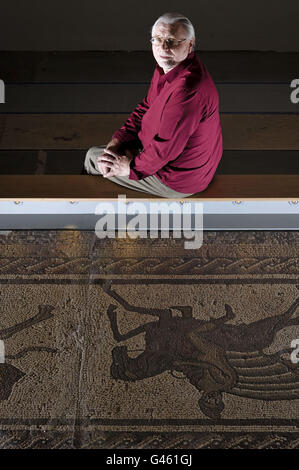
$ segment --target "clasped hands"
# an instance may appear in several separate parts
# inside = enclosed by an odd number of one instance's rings
[[[99,171],[102,173],[103,177],[124,176],[129,176],[130,172],[130,163],[133,158],[133,154],[128,150],[125,151],[125,155],[120,155],[115,149],[114,151],[106,147],[104,153],[98,157],[97,162]]]

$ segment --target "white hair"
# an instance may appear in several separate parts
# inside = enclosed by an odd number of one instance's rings
[[[152,36],[154,30],[158,23],[162,22],[166,24],[172,24],[177,23],[181,24],[184,28],[186,32],[188,41],[189,40],[194,39],[193,49],[194,49],[195,41],[195,31],[193,26],[190,20],[182,14],[173,12],[169,12],[164,14],[157,19],[152,27],[151,32]]]

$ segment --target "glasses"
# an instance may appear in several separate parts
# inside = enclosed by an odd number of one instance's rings
[[[186,39],[182,39],[180,40],[172,38],[167,38],[165,39],[157,36],[151,38],[150,41],[153,44],[151,45],[158,46],[163,45],[164,41],[169,49],[174,49],[178,47],[181,43],[182,42],[186,41]]]

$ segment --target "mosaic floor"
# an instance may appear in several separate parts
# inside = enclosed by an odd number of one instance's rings
[[[94,232],[64,231],[9,231],[0,233],[1,326],[0,331],[0,448],[299,448],[298,415],[299,389],[298,366],[291,343],[299,337],[299,295],[298,232],[205,232],[203,245],[198,249],[185,249],[183,239],[98,239]]]

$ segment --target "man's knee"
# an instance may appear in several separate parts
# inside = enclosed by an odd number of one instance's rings
[[[91,160],[96,160],[94,159],[102,153],[102,149],[103,148],[94,146],[95,147],[91,147],[87,152],[85,158],[85,162],[89,162]]]
[[[103,152],[105,147],[103,147],[95,146],[90,148],[87,152],[85,157],[84,166],[85,170],[89,173],[95,173],[95,172],[101,175],[102,173],[99,171],[97,163],[97,157],[101,155]]]

